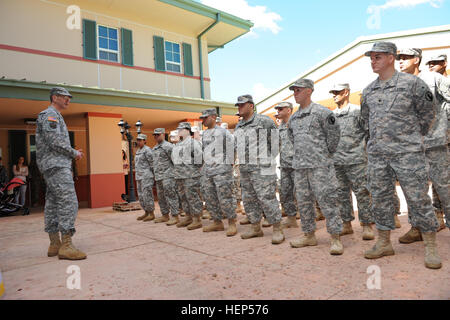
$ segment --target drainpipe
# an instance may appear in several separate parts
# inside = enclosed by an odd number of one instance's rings
[[[204,86],[203,64],[202,61],[202,48],[201,37],[207,33],[210,30],[217,24],[220,22],[220,13],[216,13],[216,21],[213,23],[202,32],[198,35],[197,39],[198,39],[199,62],[200,68],[200,77],[201,97],[203,99],[205,99]]]

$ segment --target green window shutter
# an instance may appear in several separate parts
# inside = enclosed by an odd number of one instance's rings
[[[91,20],[83,19],[83,55],[84,59],[97,60],[97,33],[96,22]]]
[[[191,45],[186,43],[183,43],[183,50],[184,74],[188,76],[193,76],[193,71],[192,56],[192,52]]]
[[[132,31],[127,29],[121,28],[121,38],[122,60],[122,64],[128,66],[133,66],[133,48],[132,35]]]
[[[158,71],[166,71],[165,61],[164,44],[164,40],[162,37],[154,36],[153,39],[154,45],[154,49],[155,69]]]

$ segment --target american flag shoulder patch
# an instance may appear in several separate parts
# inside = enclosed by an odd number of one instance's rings
[[[47,119],[48,121],[57,122],[59,121],[54,117],[49,116]]]

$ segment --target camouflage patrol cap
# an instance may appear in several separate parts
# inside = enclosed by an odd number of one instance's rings
[[[390,42],[376,42],[375,44],[374,42],[372,49],[369,51],[365,52],[365,56],[371,56],[369,55],[373,52],[377,53],[377,52],[381,53],[385,53],[394,55],[394,57],[397,57],[397,47],[394,43]]]
[[[221,123],[222,121],[221,117],[217,117],[216,120],[217,123]]]
[[[174,130],[170,132],[170,137],[176,137],[178,135],[178,131],[176,130]]]
[[[199,117],[200,119],[205,118],[209,117],[207,116],[216,115],[217,117],[217,110],[214,108],[209,108],[211,109],[206,109],[202,111],[202,115]]]
[[[72,98],[72,96],[67,89],[66,89],[62,87],[53,87],[50,91],[50,96],[54,95],[58,95],[67,96],[71,98]]]
[[[422,50],[419,48],[403,48],[399,50],[397,54],[397,60],[399,60],[399,56],[402,55],[412,56],[421,58],[422,56]]]
[[[289,90],[293,91],[295,87],[302,88],[309,88],[313,90],[314,90],[314,83],[313,81],[309,79],[305,79],[301,78],[294,82],[289,88]]]
[[[188,122],[182,122],[178,125],[177,129],[186,129],[190,131],[191,131],[191,124]]]
[[[165,128],[156,128],[153,133],[153,135],[165,134]]]
[[[346,89],[349,90],[350,90],[350,87],[348,83],[343,83],[341,84],[335,84],[329,92],[329,93],[338,92],[339,92]]]
[[[192,132],[199,132],[200,130],[198,126],[192,126],[191,129]]]
[[[434,56],[430,58],[426,64],[427,65],[431,62],[437,61],[435,62],[443,61],[447,61],[447,55],[445,54],[439,54],[441,55]]]
[[[282,102],[278,103],[275,107],[275,109],[288,108],[293,109],[293,104],[289,102]]]
[[[147,140],[147,135],[143,134],[138,134],[137,139],[138,140]]]
[[[225,129],[228,129],[228,123],[221,123],[221,125],[220,126]]]
[[[247,94],[248,95],[243,95],[238,97],[237,99],[237,103],[236,101],[235,106],[249,102],[254,104],[253,97],[251,95]]]

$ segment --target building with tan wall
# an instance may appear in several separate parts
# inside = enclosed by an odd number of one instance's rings
[[[76,187],[79,200],[90,207],[108,206],[120,199],[120,194],[125,192],[121,157],[122,139],[117,123],[122,118],[133,124],[140,120],[144,125],[143,130],[149,137],[148,144],[153,145],[151,134],[156,127],[165,127],[167,132],[176,128],[178,122],[196,120],[203,109],[215,107],[230,126],[237,123],[234,104],[210,100],[210,86],[208,54],[248,32],[252,26],[250,22],[190,0],[99,0],[95,1],[79,0],[1,0],[0,5],[0,28],[9,32],[0,32],[0,147],[4,165],[10,168],[20,154],[32,162],[34,155],[34,121],[39,113],[49,105],[49,90],[55,86],[65,86],[73,96],[69,109],[63,112],[74,146],[86,150],[86,158],[75,163]]]

